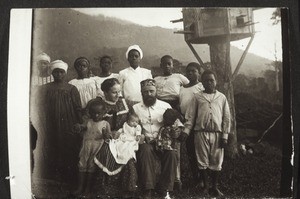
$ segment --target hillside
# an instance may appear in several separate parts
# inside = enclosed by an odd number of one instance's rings
[[[98,67],[98,58],[105,54],[112,55],[114,62],[114,73],[128,65],[124,55],[127,47],[132,44],[139,44],[143,50],[145,55],[141,65],[148,68],[159,65],[159,58],[165,54],[169,54],[184,64],[196,60],[194,56],[184,40],[183,35],[173,33],[173,30],[159,27],[147,27],[135,24],[115,18],[105,17],[101,15],[97,16],[90,16],[71,9],[36,9],[34,13],[33,56],[41,52],[45,52],[49,54],[52,59],[62,59],[72,66],[75,59],[79,56],[86,56],[91,62],[92,66]],[[256,76],[260,76],[262,70],[265,70],[270,60],[248,53],[239,73],[249,74]],[[209,49],[208,45],[197,45],[195,48],[204,62],[209,62]],[[234,69],[243,51],[235,47],[231,47],[231,61]],[[69,75],[74,75],[72,70]]]

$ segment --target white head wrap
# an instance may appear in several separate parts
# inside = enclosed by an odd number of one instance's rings
[[[61,60],[56,60],[50,63],[50,67],[51,71],[52,71],[57,68],[59,68],[65,70],[65,72],[67,72],[68,66],[69,65]]]
[[[141,49],[138,45],[131,45],[133,46],[129,46],[126,52],[126,59],[128,59],[128,55],[131,50],[137,50],[139,52],[141,60],[143,57],[143,53]]]
[[[51,60],[49,56],[45,53],[42,53],[38,55],[37,58],[37,62],[42,61],[48,61],[50,63]]]

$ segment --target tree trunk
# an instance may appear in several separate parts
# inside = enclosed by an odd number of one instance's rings
[[[233,158],[238,154],[237,145],[236,119],[235,112],[234,96],[233,87],[231,80],[232,72],[230,60],[230,42],[229,38],[227,39],[221,39],[213,43],[209,43],[210,49],[211,65],[211,69],[216,73],[217,89],[224,94],[227,98],[229,104],[231,115],[231,132],[228,138],[228,147],[224,150],[226,150],[225,154]]]

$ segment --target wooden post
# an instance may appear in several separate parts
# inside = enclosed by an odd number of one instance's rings
[[[229,104],[231,115],[231,132],[228,139],[228,147],[224,150],[226,150],[225,154],[233,158],[238,154],[237,145],[236,119],[235,112],[234,94],[233,87],[231,80],[232,72],[230,58],[230,38],[228,37],[224,39],[217,40],[213,43],[209,44],[210,49],[211,65],[211,69],[216,72],[217,78],[217,89],[224,94],[227,98]]]

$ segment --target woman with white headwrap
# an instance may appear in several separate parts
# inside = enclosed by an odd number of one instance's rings
[[[71,133],[72,128],[75,123],[82,123],[81,112],[81,102],[79,93],[76,87],[64,81],[67,71],[68,65],[64,62],[60,60],[57,60],[50,63],[50,68],[55,81],[41,86],[39,94],[39,117],[44,125],[46,130],[40,134],[38,141],[42,156],[40,158],[40,162],[36,164],[40,167],[38,177],[43,178],[67,182],[76,182],[76,178],[75,174],[77,170],[77,162],[79,150],[81,142],[80,137]]]

